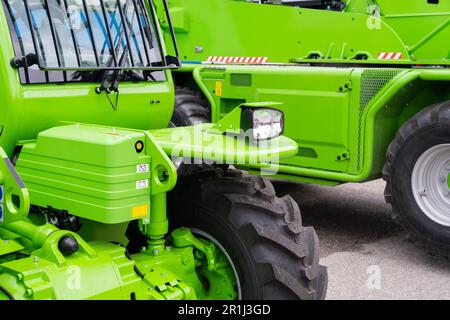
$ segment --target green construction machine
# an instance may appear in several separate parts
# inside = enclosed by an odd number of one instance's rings
[[[179,57],[167,53],[162,29],[156,16],[163,11],[170,31],[171,25],[166,2],[157,10],[152,0],[2,0],[0,14],[0,300],[81,299],[169,300],[220,299],[324,299],[328,272],[319,263],[318,239],[313,228],[303,226],[298,205],[289,197],[278,198],[270,182],[261,176],[248,174],[235,168],[243,167],[264,173],[276,172],[278,159],[295,155],[298,151],[297,142],[283,136],[283,114],[273,102],[242,103],[217,122],[186,127],[169,126],[176,100],[172,72],[181,66]],[[175,38],[169,38],[169,46],[176,48]]]
[[[170,0],[169,5],[184,67],[174,72],[174,80],[177,87],[176,106],[172,121],[177,127],[203,121],[218,122],[238,105],[248,102],[269,101],[279,102],[286,119],[285,135],[300,144],[298,152],[294,157],[283,159],[274,178],[332,186],[348,182],[363,182],[383,177],[387,183],[385,198],[393,207],[393,218],[429,248],[448,256],[450,247],[450,2],[445,0],[346,0],[291,1],[197,0]],[[167,20],[159,14],[162,28],[167,31]]]

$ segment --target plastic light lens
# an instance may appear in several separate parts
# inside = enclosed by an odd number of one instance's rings
[[[253,110],[253,139],[258,140],[264,140],[274,138],[280,136],[283,132],[284,124],[283,117],[283,113],[277,110],[265,108],[261,108]]]

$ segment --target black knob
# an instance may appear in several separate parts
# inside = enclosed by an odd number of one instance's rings
[[[67,256],[71,255],[75,253],[79,250],[79,245],[77,241],[74,237],[70,236],[64,236],[59,240],[58,244],[58,248],[61,253],[65,256]]]

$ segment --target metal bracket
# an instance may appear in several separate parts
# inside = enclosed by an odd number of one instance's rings
[[[30,198],[29,193],[20,177],[16,171],[13,164],[9,159],[4,150],[0,147],[0,171],[0,223],[8,224],[25,218],[28,214],[30,206]]]
[[[191,246],[195,248],[204,254],[206,258],[208,270],[210,271],[214,271],[217,269],[216,260],[216,246],[212,243],[205,240],[197,239],[188,228],[181,228],[173,231],[171,235],[173,245],[178,248],[190,247]]]

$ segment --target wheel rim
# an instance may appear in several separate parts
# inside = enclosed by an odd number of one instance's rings
[[[450,144],[442,144],[433,147],[424,152],[417,161],[413,170],[411,182],[412,184],[412,190],[417,203],[424,214],[433,221],[444,226],[450,227]]]
[[[237,299],[242,301],[242,293],[241,286],[237,270],[233,261],[228,253],[218,240],[206,232],[203,231],[195,228],[190,228],[191,232],[195,235],[202,237],[214,243],[224,256],[231,267],[233,272],[234,278],[236,282]]]

